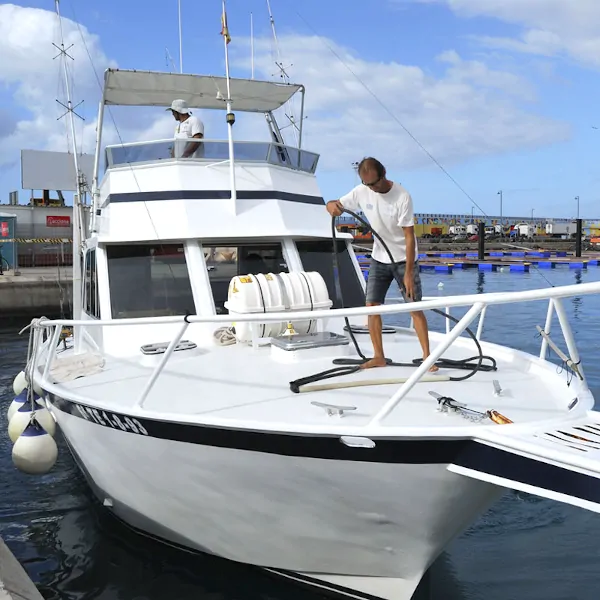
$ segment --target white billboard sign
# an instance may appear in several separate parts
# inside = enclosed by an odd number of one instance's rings
[[[77,191],[77,183],[73,157],[72,153],[62,152],[31,150],[21,150],[21,176],[22,188],[28,190],[48,190]],[[87,182],[91,187],[93,172],[94,155],[89,154],[79,154],[78,159],[79,169],[84,173]]]

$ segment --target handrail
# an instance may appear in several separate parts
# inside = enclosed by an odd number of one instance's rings
[[[183,323],[185,319],[190,323],[215,323],[230,324],[234,321],[239,322],[256,322],[260,323],[288,321],[292,314],[295,321],[378,315],[401,314],[419,311],[469,306],[479,303],[489,306],[503,304],[534,301],[569,297],[573,295],[580,296],[595,294],[600,294],[600,282],[587,283],[515,292],[495,292],[479,294],[448,296],[406,303],[310,311],[254,313],[245,315],[236,313],[234,319],[229,315],[199,315],[163,317],[148,317],[102,320],[45,319],[39,324],[46,326],[58,324],[69,326],[81,325],[90,326],[114,326]]]
[[[222,143],[227,145],[228,141],[223,139],[203,138],[164,138],[162,139],[120,143],[106,146],[104,150],[111,149],[119,149],[125,147],[146,146],[144,145],[166,143],[175,141],[180,142],[194,142],[198,141],[204,143]],[[267,140],[236,140],[235,144],[260,144],[277,146],[283,148],[292,148],[304,152],[312,154],[316,154],[315,152],[280,143]]]
[[[469,325],[484,308],[484,304],[480,302],[473,305],[463,318],[456,325],[450,332],[445,335],[443,339],[438,345],[401,386],[397,392],[391,397],[375,415],[368,424],[367,427],[380,424],[381,420],[387,416],[429,370],[431,366],[435,363]]]
[[[549,334],[553,312],[556,312],[571,360],[578,365],[580,360],[573,333],[567,318],[561,299],[573,295],[600,294],[600,282],[517,292],[492,293],[432,298],[417,302],[356,308],[276,313],[256,313],[249,315],[219,315],[109,320],[105,321],[95,320],[90,321],[62,319],[51,320],[43,318],[34,321],[34,327],[54,328],[49,344],[44,346],[48,350],[41,380],[46,381],[54,359],[60,330],[65,325],[91,327],[105,326],[155,324],[182,324],[153,370],[136,404],[136,408],[141,409],[156,381],[161,374],[189,325],[195,323],[208,323],[259,322],[288,321],[292,315],[295,321],[327,319],[345,316],[349,317],[373,314],[396,314],[444,307],[447,313],[451,307],[471,306],[467,312],[451,330],[447,328],[446,333],[438,345],[372,418],[367,424],[367,428],[377,427],[421,379],[429,369],[469,326],[476,317],[480,315],[477,338],[481,335],[485,310],[491,305],[548,299],[549,303],[544,331]],[[544,360],[547,350],[547,342],[543,338],[540,358]],[[582,386],[587,386],[583,371],[579,365]]]
[[[159,161],[179,161],[182,157],[174,156],[172,150],[176,147],[182,148],[188,144],[197,142],[202,149],[201,156],[192,155],[183,160],[202,163],[218,161],[229,162],[229,154],[227,149],[228,141],[220,139],[198,138],[182,138],[174,137],[157,140],[139,141],[109,145],[104,150],[107,169],[117,168],[125,165],[153,163]],[[266,140],[242,140],[233,142],[241,154],[237,162],[252,163],[262,163],[289,168],[309,173],[314,173],[320,158],[318,153],[277,142]]]

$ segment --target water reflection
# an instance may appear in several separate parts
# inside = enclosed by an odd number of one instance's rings
[[[477,293],[480,294],[484,293],[485,279],[485,273],[481,271],[478,271],[477,284]]]
[[[571,301],[573,305],[573,319],[578,320],[580,319],[580,315],[582,307],[582,297],[572,297]],[[582,275],[582,270],[576,270],[574,276],[575,274],[575,284],[581,284],[583,280]]]
[[[24,561],[30,572],[37,572],[40,590],[46,600],[78,599],[127,600],[162,600],[166,598],[216,600],[323,600],[326,596],[292,583],[254,567],[233,563],[213,556],[188,553],[137,534],[116,519],[92,497],[81,477],[76,477],[78,492],[85,496],[89,503],[85,508],[65,514],[51,522],[39,521],[29,526],[29,540],[35,548]],[[459,582],[449,554],[443,553],[431,567],[414,594],[413,600],[469,600],[464,586]]]
[[[457,574],[449,553],[443,552],[425,575],[413,596],[411,600],[467,600],[472,597],[467,593],[466,588],[458,579]]]

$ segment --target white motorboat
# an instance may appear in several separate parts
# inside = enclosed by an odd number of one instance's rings
[[[76,202],[75,235],[74,319],[36,319],[31,328],[31,351],[26,374],[54,419],[100,503],[134,529],[189,550],[212,553],[356,598],[409,599],[425,571],[445,547],[510,487],[598,512],[600,505],[600,422],[563,305],[564,298],[600,293],[599,283],[516,292],[428,298],[418,303],[365,308],[365,281],[347,234],[337,237],[337,268],[333,268],[331,226],[316,179],[317,154],[284,144],[273,112],[304,87],[256,80],[232,79],[217,77],[107,69],[100,112],[91,211]],[[273,142],[234,142],[230,123],[228,140],[203,139],[200,158],[171,158],[169,148],[180,139],[107,146],[102,177],[102,122],[106,105],[169,106],[173,98],[183,98],[194,108],[232,110],[264,113]],[[343,364],[373,352],[365,327],[368,314],[405,315],[416,308],[461,314],[443,332],[431,333],[432,355],[421,363],[419,343],[412,327],[385,327],[386,355],[399,366],[360,371]],[[491,305],[545,300],[549,304],[538,356],[483,341],[485,312]],[[15,442],[15,462],[28,472],[50,469],[53,459],[32,446],[31,431],[49,437],[33,423]],[[565,343],[564,355],[550,329],[556,314]],[[557,352],[566,366],[560,373],[549,357]],[[340,377],[309,377],[336,368]],[[434,361],[442,361],[440,372],[428,373]],[[35,406],[36,422],[46,409]],[[520,324],[535,333],[537,323]]]

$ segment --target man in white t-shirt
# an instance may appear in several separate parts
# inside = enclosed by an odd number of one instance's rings
[[[417,263],[418,251],[414,229],[414,216],[412,198],[404,187],[386,178],[386,169],[376,158],[369,157],[362,160],[358,167],[358,174],[362,183],[341,198],[327,203],[327,210],[333,216],[340,216],[346,208],[354,212],[361,209],[375,232],[381,236],[393,256],[393,262],[381,243],[375,236],[367,283],[366,302],[367,306],[383,305],[389,287],[394,279],[398,284],[405,301],[420,301],[422,297],[422,287]],[[380,315],[370,315],[368,319],[370,334],[374,350],[374,357],[363,364],[361,368],[381,367],[386,365],[382,337],[382,320]],[[424,360],[430,353],[428,326],[426,317],[423,311],[415,311],[411,313],[418,338],[422,348]],[[437,371],[438,367],[434,364],[429,371]]]
[[[175,132],[175,138],[204,138],[204,123],[197,117],[193,116],[186,102],[181,99],[177,99],[172,102],[171,107],[165,110],[170,110],[178,123]],[[191,142],[187,144],[176,141],[171,149],[171,157],[178,158],[201,158],[205,155],[202,142]]]

